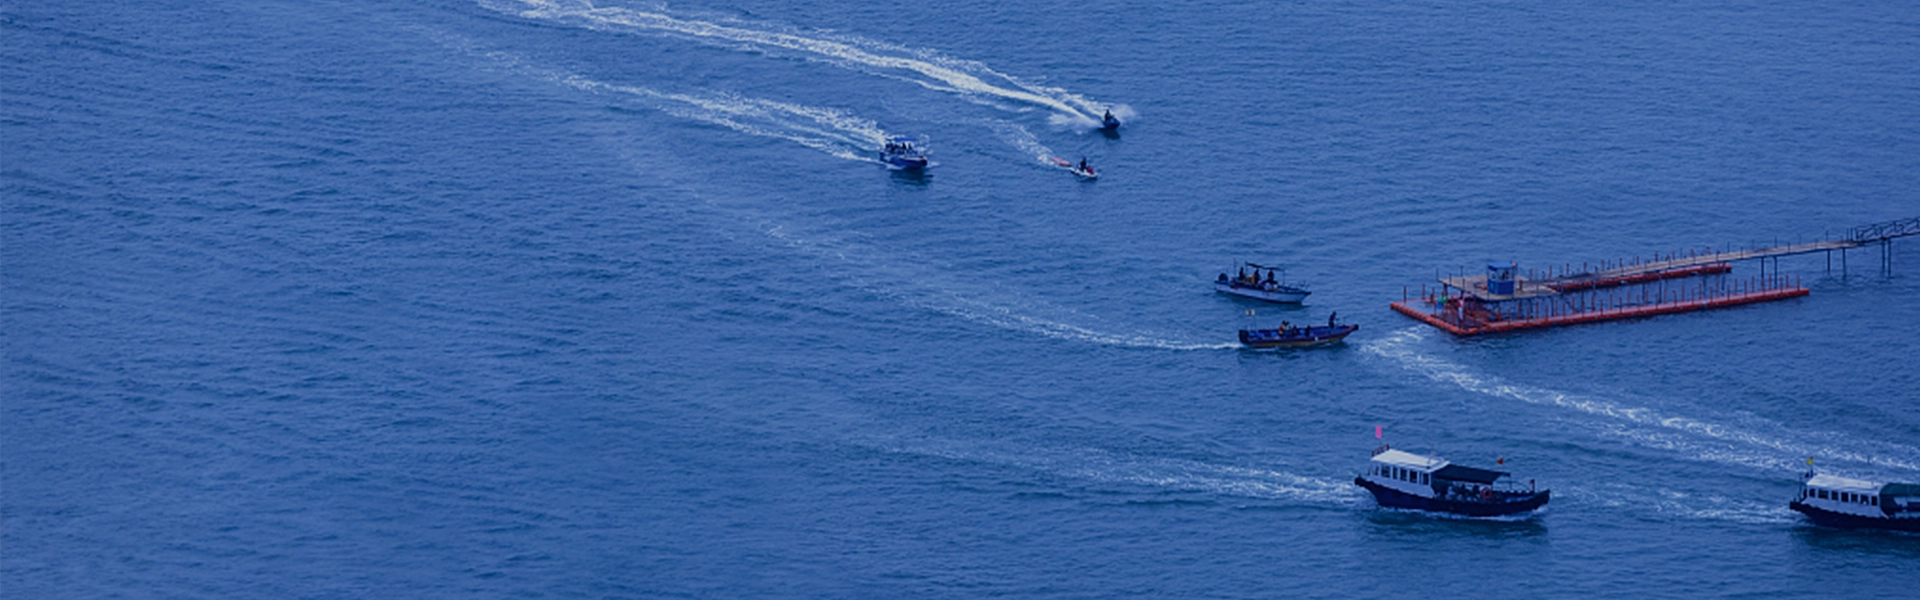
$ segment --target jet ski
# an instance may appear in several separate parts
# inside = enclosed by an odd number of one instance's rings
[[[1078,177],[1085,179],[1096,179],[1099,175],[1089,166],[1084,168],[1060,157],[1052,157],[1051,159],[1054,164],[1060,167],[1068,170]]]
[[[1102,120],[1102,129],[1109,131],[1116,131],[1120,125],[1120,121],[1112,115],[1111,111],[1107,111]]]

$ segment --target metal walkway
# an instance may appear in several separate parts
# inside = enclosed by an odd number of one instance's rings
[[[1920,217],[1854,227],[1844,238],[1765,248],[1688,255],[1585,272],[1538,278],[1518,277],[1515,293],[1498,295],[1487,292],[1487,276],[1483,274],[1456,277],[1440,278],[1439,283],[1487,301],[1502,301],[1559,295],[1558,287],[1578,287],[1595,282],[1610,281],[1747,260],[1772,259],[1787,256],[1856,248],[1876,242],[1887,244],[1894,238],[1920,235]]]

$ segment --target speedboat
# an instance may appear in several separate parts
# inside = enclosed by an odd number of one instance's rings
[[[1284,270],[1250,263],[1246,263],[1239,271],[1239,276],[1230,278],[1226,273],[1220,273],[1215,282],[1216,291],[1235,295],[1278,303],[1295,304],[1301,303],[1311,292],[1301,287],[1288,285],[1275,278],[1276,271],[1283,274]],[[1262,269],[1268,271],[1267,276],[1263,281],[1259,273]],[[1247,266],[1254,270],[1250,276],[1247,272]]]
[[[1880,483],[1810,472],[1804,474],[1804,483],[1798,495],[1789,505],[1790,509],[1803,513],[1816,525],[1843,528],[1873,528],[1920,532],[1920,484],[1900,483]]]
[[[926,154],[919,146],[919,140],[913,137],[903,136],[896,136],[887,139],[880,158],[892,169],[925,169],[929,164],[929,160]]]
[[[1476,517],[1494,517],[1515,515],[1538,510],[1550,500],[1550,490],[1536,490],[1531,479],[1524,490],[1513,484],[1509,473],[1452,464],[1444,459],[1419,455],[1393,449],[1383,444],[1374,450],[1368,471],[1356,477],[1354,482],[1372,493],[1380,506]]]
[[[1337,343],[1360,328],[1356,324],[1347,324],[1322,327],[1296,327],[1284,325],[1280,328],[1272,329],[1243,329],[1238,332],[1239,341],[1248,347],[1259,348],[1298,347]]]

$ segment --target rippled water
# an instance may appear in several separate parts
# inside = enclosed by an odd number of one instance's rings
[[[7,597],[1304,596],[1896,596],[1920,586],[1920,538],[1813,528],[1785,506],[1810,455],[1823,472],[1920,482],[1920,277],[1915,239],[1893,243],[1889,276],[1876,249],[1781,260],[1812,296],[1733,309],[1478,339],[1456,340],[1386,309],[1408,287],[1494,259],[1540,266],[1819,238],[1861,224],[1920,215],[1910,184],[1920,159],[1920,13],[1891,6],[1747,4],[1314,3],[932,4],[447,0],[392,7],[337,2],[184,3],[18,6],[0,11],[0,271],[6,357],[0,430],[0,588]],[[1352,482],[1380,425],[1394,445],[1509,469],[1556,492],[1545,514],[1515,523],[1455,520],[1381,510]],[[1317,292],[1299,309],[1216,296],[1207,281],[1239,260],[1280,262]],[[1363,327],[1343,347],[1259,353],[1232,345],[1235,327],[1323,320],[1331,310]],[[928,137],[935,166],[924,176],[888,171],[873,158],[887,135]],[[1081,183],[1052,162],[1088,158],[1103,177]],[[1127,123],[1116,137],[1094,130],[1109,107]]]

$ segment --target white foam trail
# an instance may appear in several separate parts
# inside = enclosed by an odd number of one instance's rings
[[[1058,167],[1052,160],[1057,154],[1041,143],[1037,137],[1023,127],[1015,124],[1003,122],[993,122],[988,125],[1005,141],[1044,166],[1053,167]]]
[[[1914,459],[1864,453],[1765,436],[1729,426],[1683,417],[1667,416],[1649,408],[1625,406],[1612,402],[1506,382],[1498,377],[1473,372],[1467,368],[1418,351],[1414,347],[1424,339],[1423,330],[1409,327],[1363,345],[1365,352],[1392,360],[1435,381],[1452,384],[1469,391],[1535,404],[1565,408],[1656,430],[1615,428],[1615,435],[1652,447],[1689,452],[1702,459],[1762,468],[1779,468],[1802,458],[1812,456],[1908,470],[1920,471],[1920,463]],[[1660,434],[1659,429],[1682,433],[1693,438],[1705,438],[1771,451],[1765,455],[1704,447],[1688,439]],[[1920,449],[1887,444],[1887,451],[1912,457],[1920,454]]]
[[[1560,501],[1591,502],[1602,506],[1630,511],[1649,511],[1663,515],[1673,515],[1688,519],[1715,520],[1752,524],[1775,524],[1797,522],[1798,515],[1787,507],[1785,497],[1774,503],[1759,502],[1743,497],[1737,498],[1711,494],[1698,494],[1675,489],[1647,490],[1630,486],[1614,484],[1589,487],[1564,487],[1555,491]]]
[[[880,162],[865,149],[880,145],[887,134],[874,123],[832,109],[804,106],[727,94],[704,96],[661,92],[637,86],[609,84],[574,75],[555,75],[556,81],[583,91],[614,92],[641,99],[669,114],[724,126],[748,134],[785,139],[846,159],[867,162]]]
[[[796,51],[829,63],[914,73],[929,79],[909,79],[929,88],[969,94],[985,94],[1038,105],[1084,120],[1097,121],[1092,115],[1099,105],[1085,97],[1056,88],[1028,84],[974,62],[947,59],[926,51],[908,49],[857,38],[844,37],[832,39],[720,24],[624,8],[599,8],[586,1],[548,0],[480,0],[481,6],[527,18],[580,24],[597,30],[652,31]],[[995,85],[968,71],[1007,83],[1012,88]]]
[[[922,439],[909,444],[895,442],[875,444],[883,450],[957,460],[1010,466],[1068,478],[1100,483],[1133,485],[1175,491],[1186,491],[1237,497],[1281,500],[1325,505],[1352,506],[1362,501],[1366,494],[1347,480],[1315,478],[1274,470],[1226,466],[1176,459],[1128,456],[1095,449],[1084,449],[1058,452],[1033,449],[1001,451],[956,443]]]
[[[579,75],[530,65],[520,56],[512,53],[476,49],[470,41],[443,34],[424,32],[444,44],[469,54],[487,59],[503,69],[588,92],[616,94],[632,99],[646,106],[675,116],[721,126],[751,135],[788,140],[841,158],[862,162],[881,163],[873,154],[889,135],[874,122],[837,109],[808,106],[722,93],[692,94],[663,92],[643,87],[600,82]]]
[[[998,303],[982,299],[987,293],[951,279],[940,270],[927,268],[901,274],[905,261],[878,261],[868,258],[873,252],[841,240],[813,239],[796,234],[783,227],[770,226],[762,228],[766,235],[801,251],[842,262],[849,267],[849,283],[868,292],[897,299],[911,306],[1008,329],[1059,339],[1126,347],[1178,350],[1230,349],[1242,347],[1238,343],[1185,341],[1144,334],[1110,333],[1052,318],[1044,318],[1030,313],[1045,310],[1031,305],[1019,309],[1010,303]]]

